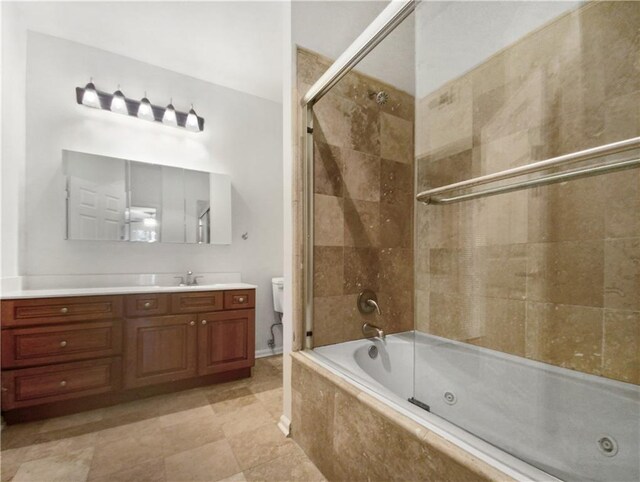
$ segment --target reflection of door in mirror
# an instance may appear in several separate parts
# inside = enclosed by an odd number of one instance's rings
[[[115,162],[111,159],[100,156],[80,157],[77,153],[65,152],[65,168],[68,175],[67,180],[67,238],[81,240],[126,240],[127,236],[125,219],[126,201],[125,176],[125,161]]]
[[[210,202],[210,192],[209,173],[191,170],[184,170],[185,196],[185,216],[186,238],[186,243],[209,243],[210,218],[209,214]]]
[[[156,208],[150,207],[130,206],[132,207],[127,210],[130,236],[130,241],[145,242],[159,242],[159,224],[157,218],[157,212]]]
[[[197,203],[199,215],[198,220],[197,243],[202,244],[210,244],[210,206],[208,201],[198,201]]]

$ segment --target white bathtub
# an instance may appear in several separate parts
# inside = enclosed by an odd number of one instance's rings
[[[623,482],[640,480],[640,387],[553,366],[421,333],[408,332],[387,336],[384,342],[377,339],[360,340],[314,349],[315,359],[333,372],[351,380],[364,390],[518,480],[550,480]],[[598,443],[604,436],[617,442],[617,453],[605,455]],[[430,406],[430,412],[415,406],[407,401],[411,396]],[[367,352],[374,344],[378,349],[378,356],[372,359]],[[454,395],[456,403],[450,404],[444,399],[446,391]]]

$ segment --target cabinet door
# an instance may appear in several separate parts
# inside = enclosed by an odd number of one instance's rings
[[[131,319],[127,320],[125,388],[132,388],[168,382],[197,376],[197,336],[196,317],[192,315],[176,315]]]
[[[237,310],[236,311],[216,312],[201,314],[198,324],[199,329],[198,340],[198,371],[200,375],[204,375],[253,366],[255,355],[255,310]]]

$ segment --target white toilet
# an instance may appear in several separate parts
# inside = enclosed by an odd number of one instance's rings
[[[283,309],[283,301],[284,277],[273,277],[272,280],[272,286],[273,304],[274,310],[277,314],[278,317],[276,322],[270,326],[271,337],[267,345],[271,348],[275,348],[275,336],[273,330],[274,326],[282,325]]]

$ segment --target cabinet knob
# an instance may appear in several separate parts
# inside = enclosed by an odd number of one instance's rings
[[[151,307],[151,303],[149,302],[145,302],[143,306],[145,309],[149,309]]]
[[[64,387],[68,384],[67,383],[64,379],[63,381],[61,381],[59,385],[62,387]]]
[[[60,342],[60,346],[62,347],[66,347],[67,345],[67,341],[64,341],[64,340]]]
[[[206,325],[207,324],[207,320],[204,320],[204,318],[201,322],[202,325]]]
[[[1,388],[2,392],[7,392],[8,390],[8,388],[4,387]]]
[[[244,303],[245,300],[244,297],[239,297],[238,300],[239,303]]]
[[[60,309],[60,312],[63,314],[67,314],[68,312],[68,308],[66,307],[64,307]]]
[[[190,321],[189,324],[191,326],[193,326],[197,323],[194,321]]]

